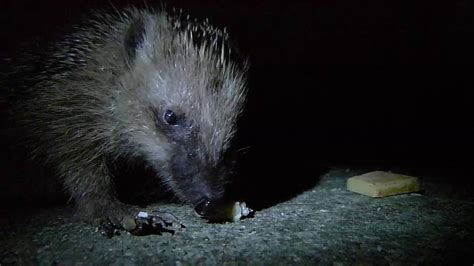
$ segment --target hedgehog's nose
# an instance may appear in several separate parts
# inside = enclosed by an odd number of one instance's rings
[[[216,199],[212,200],[204,196],[201,201],[194,208],[196,213],[201,217],[208,220],[210,222],[219,222],[228,221],[231,213],[232,214],[234,203],[223,199]]]
[[[201,216],[206,216],[206,213],[208,213],[208,211],[211,205],[211,201],[206,197],[203,197],[195,207],[194,209],[197,214]]]

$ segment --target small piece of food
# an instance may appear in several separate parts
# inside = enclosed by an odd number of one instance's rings
[[[420,183],[418,178],[410,176],[380,171],[374,171],[361,175],[352,177],[347,180],[347,189],[354,192],[373,197],[383,197],[400,194],[415,192],[420,191]]]
[[[158,211],[140,211],[134,216],[126,217],[119,223],[115,223],[108,219],[101,221],[97,229],[101,234],[109,238],[111,238],[116,235],[120,235],[120,230],[125,230],[135,235],[142,235],[159,234],[166,232],[174,234],[175,230],[172,228],[185,228],[185,227],[176,216],[168,212]]]
[[[252,212],[253,214],[253,210],[247,207],[245,202],[239,203],[241,202],[236,202],[233,204],[233,208],[231,209],[231,213],[228,214],[228,218],[230,218],[230,220],[234,222],[240,220],[241,218],[249,216]]]
[[[220,201],[216,202],[206,201],[201,204],[195,209],[197,214],[202,217],[210,221],[217,222],[221,222],[226,221],[235,222],[243,218],[252,216],[255,212],[251,208],[247,207],[245,202]]]
[[[186,228],[179,220],[179,219],[172,214],[168,212],[156,211],[149,212],[145,211],[139,211],[135,217],[136,228],[134,230],[130,230],[131,234],[138,235],[159,234],[163,232],[168,232],[174,235],[173,227],[177,227]]]
[[[134,217],[132,216],[126,216],[121,222],[123,229],[129,232],[133,230],[137,227],[137,224]]]

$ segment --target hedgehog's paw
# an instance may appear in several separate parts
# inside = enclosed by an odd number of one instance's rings
[[[119,235],[121,230],[131,231],[137,227],[137,225],[135,222],[135,215],[139,210],[134,206],[123,204],[119,202],[113,201],[103,201],[108,203],[106,204],[95,204],[95,209],[94,214],[92,218],[94,223],[97,227],[97,231],[103,235],[110,238],[115,235]],[[98,209],[101,212],[97,212]]]

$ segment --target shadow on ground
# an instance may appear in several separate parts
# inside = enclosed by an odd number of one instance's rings
[[[236,176],[233,183],[229,188],[230,193],[232,198],[245,201],[251,206],[257,210],[261,210],[289,200],[312,188],[317,185],[321,176],[329,170],[329,167],[321,164],[312,164],[307,161],[307,155],[301,152],[286,150],[285,154],[292,154],[291,156],[287,155],[282,155],[280,151],[273,150],[265,147],[258,146],[251,148],[253,150],[241,158]]]

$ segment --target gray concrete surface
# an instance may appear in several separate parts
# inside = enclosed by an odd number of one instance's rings
[[[176,230],[175,234],[150,235],[138,237],[125,233],[109,239],[98,234],[92,226],[72,221],[70,207],[62,207],[28,211],[22,210],[3,212],[1,216],[0,241],[0,265],[154,265],[158,264],[177,265],[200,264],[250,264],[287,265],[314,264],[351,265],[355,264],[382,265],[388,264],[399,265],[444,265],[455,262],[459,265],[472,265],[474,261],[474,199],[461,187],[455,187],[423,177],[424,194],[414,194],[375,199],[349,192],[345,188],[345,179],[362,171],[333,169],[322,177],[316,186],[289,200],[258,211],[254,217],[234,223],[210,224],[196,217],[189,206],[171,204],[155,205],[157,207],[171,211],[183,220],[188,228]]]

